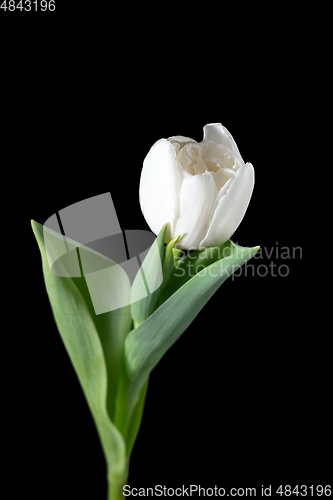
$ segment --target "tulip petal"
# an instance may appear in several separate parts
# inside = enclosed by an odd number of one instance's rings
[[[166,139],[161,139],[154,144],[150,150],[144,161],[140,181],[139,196],[141,209],[150,229],[158,235],[164,223],[168,222],[169,226],[167,231],[166,240],[168,242],[174,234],[174,228],[179,206],[179,193],[182,181],[181,168],[175,158],[176,154],[173,145]]]
[[[190,143],[193,144],[197,144],[197,142],[190,138],[182,136],[172,136],[167,139],[172,143],[172,144],[176,152],[176,154],[186,145]]]
[[[217,188],[219,192],[219,198],[222,196],[221,191],[228,181],[229,180],[234,178],[235,176],[235,172],[231,171],[228,169],[220,169],[219,171],[215,172],[211,172],[211,174],[214,179]]]
[[[215,161],[219,164],[222,164],[223,168],[229,168],[237,171],[244,163],[239,157],[234,154],[227,146],[218,144],[214,142],[205,140],[200,143],[202,157],[206,163],[207,162]]]
[[[201,242],[199,248],[201,249],[220,245],[229,239],[237,228],[243,218],[249,203],[252,194],[254,183],[254,170],[252,164],[248,163],[240,168],[233,179],[229,179],[227,189],[222,189],[219,195],[221,196],[217,207],[216,208],[210,225],[207,234]]]
[[[177,248],[188,249],[198,249],[200,241],[204,238],[208,228],[210,215],[218,192],[212,175],[207,171],[202,174],[190,176],[185,178],[182,185],[180,195],[180,200],[178,217],[175,229],[175,235],[184,234],[177,244]]]
[[[183,136],[172,136],[167,139],[170,141],[175,141],[180,143],[178,144],[184,145],[188,143],[198,144],[196,143],[198,142],[193,139]]]
[[[244,163],[237,146],[232,136],[228,130],[220,123],[214,123],[208,124],[204,127],[204,141],[211,141],[226,147],[235,154],[236,157],[243,163]]]

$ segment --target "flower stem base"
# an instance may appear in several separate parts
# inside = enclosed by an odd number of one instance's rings
[[[123,490],[123,486],[127,483],[114,483],[108,482],[108,500],[119,500],[124,499]]]

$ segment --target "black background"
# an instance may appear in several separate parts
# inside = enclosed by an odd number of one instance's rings
[[[32,492],[35,499],[48,497],[106,499],[106,473],[103,453],[85,399],[54,323],[44,285],[39,252],[30,227],[30,218],[42,223],[53,213],[77,201],[110,191],[123,229],[148,229],[139,207],[138,190],[142,161],[156,139],[181,134],[200,141],[205,123],[222,122],[234,136],[244,160],[253,163],[257,179],[250,207],[232,239],[242,246],[261,246],[264,255],[251,263],[289,267],[287,276],[243,276],[227,280],[151,374],[142,424],[133,452],[128,483],[134,487],[191,485],[230,487],[290,484],[328,484],[328,462],[325,455],[329,446],[328,377],[327,331],[312,323],[316,316],[307,299],[312,265],[307,259],[313,241],[304,230],[304,211],[307,164],[299,152],[307,148],[307,108],[301,91],[303,54],[288,24],[284,24],[284,44],[276,39],[277,27],[261,28],[257,41],[244,30],[240,36],[213,23],[211,36],[188,27],[179,38],[173,12],[165,11],[163,28],[155,23],[140,25],[139,20],[150,12],[137,6],[130,14],[104,10],[88,4],[66,6],[58,1],[55,13],[0,12],[0,21],[3,26],[2,95],[2,131],[3,171],[11,196],[10,211],[21,268],[11,296],[17,297],[12,315],[15,325],[14,345],[18,353],[10,357],[8,393],[20,409],[8,413],[14,430],[7,465],[14,474],[13,489],[24,476],[24,492]],[[301,247],[296,259],[281,259],[281,247]],[[268,259],[265,250],[274,252]]]

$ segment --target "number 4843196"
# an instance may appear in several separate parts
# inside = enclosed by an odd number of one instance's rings
[[[297,495],[304,496],[331,496],[332,491],[331,490],[331,485],[321,486],[323,485],[313,486],[314,485],[308,486],[304,485],[292,487],[290,485],[282,486],[282,485],[276,490],[276,494],[283,496],[290,496],[294,495],[299,496]]]
[[[21,0],[17,2],[14,0],[5,0],[0,4],[0,9],[7,11],[38,11],[38,10],[45,11],[54,11],[56,7],[55,4],[55,0]]]

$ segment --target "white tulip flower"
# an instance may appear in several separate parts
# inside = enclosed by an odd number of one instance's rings
[[[164,223],[169,222],[166,243],[176,236],[183,235],[176,247],[183,249],[201,249],[222,244],[230,238],[242,220],[249,204],[254,185],[254,170],[251,163],[244,163],[233,137],[220,122],[205,125],[203,141],[199,143],[187,137],[175,136],[159,140],[153,145],[145,159],[141,175],[139,195],[142,212],[151,230],[157,235]]]

